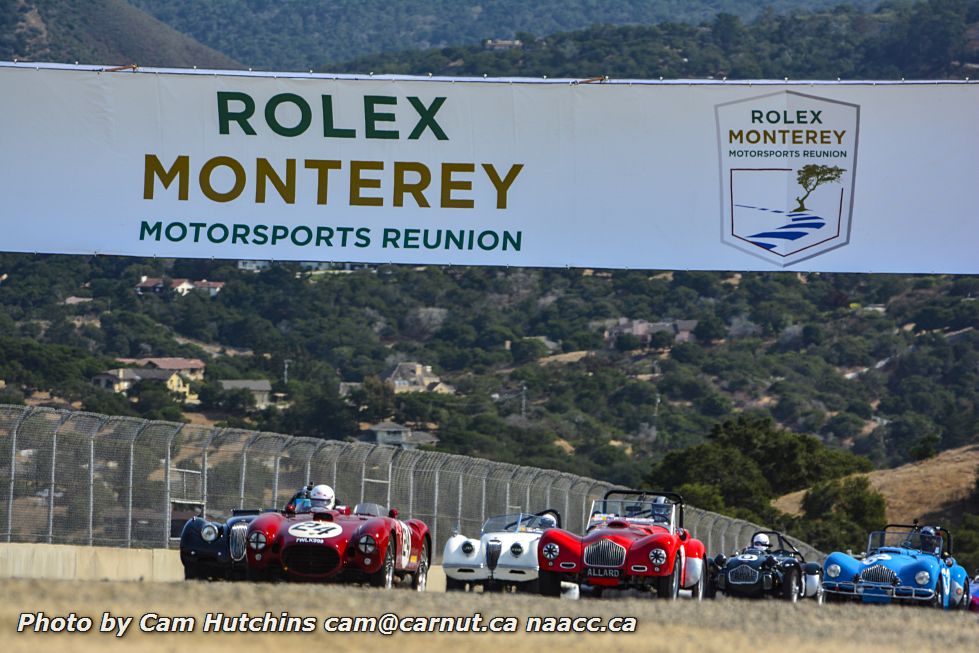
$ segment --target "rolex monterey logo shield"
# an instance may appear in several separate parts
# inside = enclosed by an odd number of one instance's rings
[[[723,242],[782,266],[787,266],[848,244],[849,239],[858,142],[859,106],[791,91],[783,91],[719,105],[715,107],[719,142]]]

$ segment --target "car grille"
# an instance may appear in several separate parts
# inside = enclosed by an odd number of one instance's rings
[[[610,540],[602,539],[586,547],[584,558],[585,563],[590,566],[601,567],[619,567],[624,564],[626,555],[626,549],[622,546]]]
[[[312,575],[326,575],[335,570],[340,563],[339,554],[333,547],[321,545],[294,545],[287,548],[283,554],[283,562],[288,570],[299,574]]]
[[[859,576],[863,581],[877,583],[893,584],[894,585],[898,584],[898,577],[896,573],[883,565],[877,564],[864,569]]]
[[[486,561],[487,567],[491,570],[495,570],[501,553],[502,543],[498,540],[491,540],[487,543],[486,552]]]
[[[229,535],[229,543],[230,555],[233,561],[237,562],[242,560],[245,556],[246,548],[246,535],[248,527],[248,523],[239,521],[232,525]]]
[[[759,578],[759,572],[748,565],[742,564],[732,570],[728,574],[728,582],[732,584],[753,584],[758,582]]]

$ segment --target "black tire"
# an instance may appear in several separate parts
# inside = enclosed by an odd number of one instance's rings
[[[195,566],[189,565],[184,565],[184,576],[185,580],[196,580],[205,578],[205,575],[200,572]]]
[[[705,599],[713,600],[717,598],[717,584],[715,575],[710,573],[710,569],[705,567],[704,572],[706,576],[706,585],[704,595]]]
[[[429,568],[428,542],[425,542],[421,550],[417,571],[412,574],[411,588],[416,591],[421,592],[426,591],[427,587],[427,580]]]
[[[396,546],[396,538],[392,535],[389,539],[383,562],[378,571],[370,575],[370,585],[374,587],[385,589],[391,589],[393,585],[394,573],[394,546]]]
[[[540,594],[544,596],[557,597],[561,596],[561,576],[559,573],[542,570],[539,572],[538,585]]]
[[[658,578],[657,597],[669,600],[676,600],[679,594],[680,581],[682,572],[681,563],[681,557],[677,555],[674,562],[673,571],[669,576]]]
[[[958,606],[959,609],[963,611],[969,611],[970,607],[971,599],[971,587],[969,579],[967,577],[965,585],[963,589],[963,595]]]
[[[462,580],[452,578],[447,576],[446,579],[446,592],[461,591],[465,591],[467,587],[467,583]]]
[[[539,579],[534,579],[534,580],[516,584],[515,586],[517,593],[522,593],[539,594]]]
[[[936,585],[935,594],[931,602],[931,606],[936,608],[940,610],[944,610],[944,596],[942,579],[938,578]]]
[[[801,578],[798,569],[790,567],[784,572],[781,590],[781,598],[788,602],[794,603],[798,602],[800,594],[802,593],[801,586]]]

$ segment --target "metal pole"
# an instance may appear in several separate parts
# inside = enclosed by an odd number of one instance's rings
[[[131,547],[132,533],[133,492],[134,460],[135,441],[148,425],[148,421],[140,428],[130,441],[129,449],[128,485],[127,508],[126,539],[126,547]]]
[[[433,514],[433,542],[435,542],[435,546],[438,546],[437,527],[438,529],[438,507],[439,487],[440,465],[435,468],[434,487]]]
[[[164,477],[165,485],[164,508],[165,512],[163,548],[169,548],[172,522],[171,486],[172,444],[174,440],[184,427],[184,424],[180,424],[169,437],[166,444],[166,451]]]
[[[12,538],[12,523],[14,496],[15,492],[17,437],[20,427],[29,416],[34,413],[36,409],[32,407],[25,408],[13,427],[11,433],[11,453],[10,464],[9,487],[6,530],[7,532],[7,542],[11,542]]]
[[[95,438],[94,434],[90,437],[89,444],[89,474],[88,483],[89,487],[88,518],[88,532],[87,545],[92,546],[94,542],[94,477],[95,455],[95,447],[94,442]]]
[[[51,466],[49,492],[48,521],[47,543],[53,543],[54,512],[56,481],[57,446],[58,440],[58,432],[67,421],[72,413],[66,411],[62,416],[52,435],[52,443]]]
[[[386,506],[389,510],[391,506],[392,494],[392,481],[393,459],[389,460],[388,469],[388,480],[387,489]]]
[[[488,473],[484,466],[484,473],[483,477],[481,481],[481,513],[480,524],[484,523],[486,519],[486,497],[487,477]]]
[[[223,428],[211,430],[209,436],[203,444],[202,449],[201,492],[202,490],[202,517],[206,518],[207,512],[208,490],[208,450],[211,443],[215,438],[224,433],[227,429]]]
[[[365,491],[366,465],[367,459],[374,450],[373,448],[364,458],[362,462],[362,467],[360,489],[360,503],[364,503]]]
[[[456,522],[461,531],[461,521],[463,506],[463,476],[461,472],[458,475],[458,493],[457,516],[457,520]]]

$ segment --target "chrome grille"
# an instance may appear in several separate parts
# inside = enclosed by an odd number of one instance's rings
[[[498,540],[495,539],[488,542],[486,548],[486,562],[487,566],[490,570],[494,570],[497,566],[501,551],[502,543]]]
[[[584,560],[587,565],[598,567],[619,567],[624,564],[626,555],[626,549],[622,546],[608,539],[602,539],[586,547],[585,551]]]
[[[239,521],[233,524],[230,530],[229,537],[229,543],[230,555],[233,561],[237,562],[244,559],[246,550],[246,535],[248,527],[248,523]]]
[[[742,564],[732,570],[728,574],[728,582],[732,584],[753,584],[758,582],[759,578],[759,572],[748,565]]]
[[[898,577],[896,573],[883,565],[875,564],[863,570],[860,575],[861,580],[868,582],[889,584],[898,585]]]

